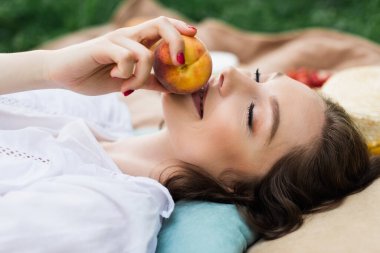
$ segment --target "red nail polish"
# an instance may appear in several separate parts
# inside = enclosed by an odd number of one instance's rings
[[[126,96],[127,96],[134,92],[134,90],[128,90],[124,92],[123,95]]]
[[[197,28],[191,25],[188,25],[188,28],[193,29],[191,30],[197,31]]]
[[[181,52],[177,54],[177,62],[180,64],[184,64],[185,62],[184,54],[185,53]]]

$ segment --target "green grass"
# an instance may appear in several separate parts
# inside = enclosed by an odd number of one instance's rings
[[[249,30],[264,32],[276,32],[309,27],[326,27],[344,31],[360,35],[378,42],[380,42],[380,0],[367,0],[363,1],[347,0],[259,0],[195,0],[191,1],[183,0],[160,0],[166,5],[174,8],[197,21],[201,20],[206,17],[214,17],[225,21],[238,27]]]
[[[353,33],[380,43],[380,0],[355,1],[351,0],[317,0],[313,1],[295,0],[158,0],[163,4],[179,11],[194,21],[199,21],[208,17],[217,18],[243,29],[261,32],[277,32],[309,27],[325,27]],[[0,0],[0,52],[8,52],[28,50],[47,40],[72,31],[88,26],[107,22],[121,0]]]

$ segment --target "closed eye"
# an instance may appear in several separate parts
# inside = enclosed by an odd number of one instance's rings
[[[247,125],[249,129],[250,133],[252,131],[253,123],[253,114],[254,104],[252,101],[248,107],[247,118]]]

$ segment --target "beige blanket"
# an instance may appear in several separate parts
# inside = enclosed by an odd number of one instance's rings
[[[365,39],[344,33],[325,29],[307,29],[276,34],[263,34],[250,32],[237,29],[217,20],[208,19],[196,24],[199,38],[204,41],[209,50],[226,51],[231,52],[237,55],[243,67],[254,70],[258,67],[263,71],[285,71],[299,67],[336,71],[350,67],[368,65],[380,65],[380,46]],[[377,239],[380,233],[379,204],[380,183],[378,181],[361,193],[348,198],[342,206],[332,211],[314,215],[297,231],[277,240],[267,242],[261,241],[249,249],[248,253],[285,252],[380,252],[380,244]],[[152,0],[129,0],[120,6],[108,24],[83,30],[44,44],[43,48],[58,48],[95,37],[118,27],[135,24],[144,20],[162,15],[179,18],[186,20],[181,14],[165,8]],[[134,127],[158,127],[162,119],[159,95],[149,92],[137,91],[126,99],[132,114]],[[146,103],[154,103],[158,106],[151,106],[146,110]]]
[[[243,66],[255,68],[259,66],[264,71],[284,71],[302,66],[317,69],[338,70],[355,66],[380,64],[380,46],[363,38],[327,29],[309,29],[273,34],[255,33],[237,29],[217,20],[207,19],[195,25],[198,29],[198,36],[207,46],[211,50],[228,51],[237,55]],[[175,12],[166,8],[151,0],[129,0],[119,6],[115,14],[108,24],[80,31],[43,45],[44,48],[55,48],[92,38],[115,28],[133,24],[137,22],[162,15],[188,20],[186,18]]]

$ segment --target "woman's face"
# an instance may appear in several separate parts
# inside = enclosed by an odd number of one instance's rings
[[[320,135],[324,120],[324,102],[316,93],[306,86],[284,75],[277,73],[260,75],[260,80],[256,83],[256,74],[243,72],[234,68],[226,69],[218,78],[210,80],[208,89],[203,104],[203,118],[200,114],[195,104],[199,103],[199,98],[194,99],[192,95],[163,94],[163,101],[164,114],[170,141],[174,148],[176,158],[204,169],[213,176],[219,177],[225,173],[246,177],[264,176],[273,164],[282,156],[298,145],[306,145]]]

